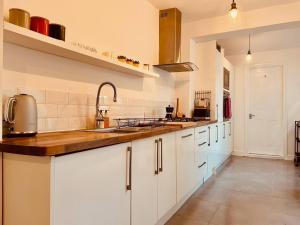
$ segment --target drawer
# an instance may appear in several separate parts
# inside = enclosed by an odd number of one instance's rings
[[[195,129],[195,137],[196,141],[198,139],[207,140],[208,136],[208,128],[206,127],[199,127]]]
[[[195,146],[196,150],[206,150],[208,147],[208,141],[207,139],[203,139],[201,138],[202,139],[195,140]]]
[[[199,163],[199,165],[205,162],[207,162],[207,159],[208,155],[206,150],[196,150],[195,153],[195,161],[198,166]]]

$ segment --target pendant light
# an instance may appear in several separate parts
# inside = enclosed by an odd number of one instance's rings
[[[251,37],[249,34],[249,48],[248,52],[246,56],[246,60],[249,62],[250,61],[252,61],[252,57],[251,46]]]
[[[236,18],[238,14],[237,4],[236,4],[235,0],[233,0],[232,5],[231,3],[231,8],[229,12],[229,13],[232,18]]]

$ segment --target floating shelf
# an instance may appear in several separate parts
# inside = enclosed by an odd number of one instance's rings
[[[5,42],[15,44],[27,48],[50,54],[62,57],[84,63],[115,71],[127,74],[132,75],[143,77],[147,77],[158,78],[160,75],[156,73],[132,66],[104,56],[81,49],[74,46],[65,42],[58,40],[52,38],[15,25],[4,21],[4,27],[3,36]]]

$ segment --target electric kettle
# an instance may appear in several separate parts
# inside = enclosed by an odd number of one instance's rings
[[[33,96],[25,94],[20,94],[9,98],[5,107],[4,114],[4,123],[5,121],[4,127],[7,127],[7,136],[33,136],[37,134],[37,106],[36,101]]]

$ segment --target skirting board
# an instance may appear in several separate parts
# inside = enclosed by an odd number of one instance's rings
[[[287,160],[289,161],[294,159],[294,156],[292,155],[287,156],[284,158],[283,158],[279,156],[273,156],[263,155],[251,154],[247,154],[246,152],[238,150],[234,150],[232,153],[233,156],[247,157],[258,158],[275,159],[282,159]]]

